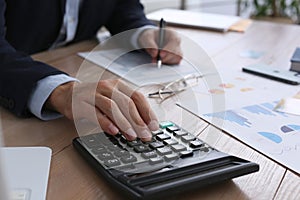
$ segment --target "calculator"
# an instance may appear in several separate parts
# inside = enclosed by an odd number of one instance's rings
[[[165,121],[160,123],[160,129],[152,132],[153,136],[151,141],[144,142],[139,139],[132,141],[127,141],[125,137],[121,134],[113,136],[103,132],[78,137],[73,140],[73,145],[78,151],[97,172],[114,187],[131,199],[153,199],[162,198],[166,196],[171,197],[176,194],[191,190],[218,182],[228,180],[240,176],[255,172],[259,170],[259,165],[255,163],[239,158],[217,150],[176,124],[170,121]]]

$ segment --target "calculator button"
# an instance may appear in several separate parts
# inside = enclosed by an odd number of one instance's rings
[[[104,139],[104,136],[101,140],[101,144],[102,143],[106,145],[111,145],[118,144],[118,140],[114,138],[110,137],[110,138],[105,137]]]
[[[88,146],[86,147],[90,147],[88,148],[93,147],[100,145],[98,144],[102,144],[92,135],[88,135],[90,136],[86,136],[80,139]]]
[[[155,158],[151,158],[149,159],[149,163],[152,165],[164,162],[162,158],[161,157],[157,157]]]
[[[163,130],[159,129],[155,131],[152,131],[152,134],[155,136],[159,134],[162,134],[163,132]]]
[[[190,142],[190,147],[193,148],[198,148],[204,145],[205,144],[201,141],[199,140],[195,140]]]
[[[111,136],[109,139],[109,141],[113,144],[119,144],[118,140],[115,138]]]
[[[147,146],[145,145],[139,145],[141,146],[134,146],[134,151],[138,153],[147,152],[152,150]]]
[[[157,153],[155,151],[151,151],[149,152],[145,152],[141,154],[142,157],[146,159],[153,158],[157,157]]]
[[[128,143],[127,142],[127,140],[123,134],[120,138],[120,142],[124,144]]]
[[[96,139],[102,142],[103,140],[107,140],[107,135],[103,133],[99,133],[94,135]]]
[[[174,130],[173,135],[177,137],[181,137],[188,134],[187,132],[182,130],[177,130],[179,131],[175,131]]]
[[[162,142],[166,145],[171,145],[178,144],[178,141],[174,139],[167,139],[169,140],[165,140]]]
[[[187,135],[181,137],[183,138],[181,138],[183,142],[189,142],[194,140],[197,138],[193,135],[189,134]]]
[[[128,146],[132,147],[137,146],[142,144],[143,143],[139,140],[135,140],[133,141],[129,141],[127,142]]]
[[[109,167],[112,167],[120,165],[122,163],[117,159],[109,159],[111,160],[107,160],[104,162],[104,166],[105,165]]]
[[[159,124],[160,128],[164,129],[170,126],[174,126],[174,124],[172,122],[168,121],[163,121],[165,122],[160,122]]]
[[[126,150],[118,150],[120,151],[115,151],[114,154],[115,156],[120,157],[125,157],[130,155],[130,153]]]
[[[174,152],[186,151],[185,150],[187,149],[184,145],[178,144],[176,145],[172,145],[171,147]]]
[[[108,152],[103,152],[97,155],[97,157],[101,160],[108,160],[114,158],[113,154],[112,154]]]
[[[96,146],[98,147],[94,147],[90,150],[95,154],[98,155],[99,154],[107,151],[105,147],[101,145]]]
[[[157,140],[161,141],[169,139],[172,139],[170,138],[172,137],[167,134],[160,134],[156,136]]]
[[[193,156],[193,151],[183,151],[179,153],[180,157],[183,158]]]
[[[137,158],[133,155],[129,154],[131,155],[125,157],[121,157],[121,161],[127,164],[128,163],[136,162],[137,160]]]
[[[142,141],[143,144],[149,144],[153,142],[157,141],[153,136],[150,141]]]
[[[115,145],[107,145],[107,148],[108,150],[113,152],[122,150],[124,148],[120,145],[119,144]]]
[[[171,127],[167,127],[166,130],[171,133],[174,133],[172,132],[176,131],[180,130],[180,128],[176,126],[169,126]]]
[[[171,160],[176,160],[180,157],[176,154],[168,154],[170,155],[165,155],[164,158],[166,162],[173,161]]]
[[[161,142],[157,141],[158,142],[153,142],[148,145],[153,149],[156,149],[164,146],[165,145]]]
[[[163,148],[158,148],[157,151],[160,155],[165,155],[173,153],[172,152],[171,148],[169,147],[161,147]]]

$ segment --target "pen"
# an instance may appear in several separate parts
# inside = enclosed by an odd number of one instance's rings
[[[165,32],[164,34],[165,29],[164,31],[165,26],[165,22],[163,18],[161,18],[159,26],[159,33],[158,48],[157,63],[157,67],[160,68],[161,68],[162,62],[160,55],[160,52],[163,47],[164,40],[164,36]]]

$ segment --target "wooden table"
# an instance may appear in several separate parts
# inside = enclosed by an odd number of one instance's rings
[[[48,146],[53,150],[47,196],[48,200],[67,199],[125,199],[108,185],[104,179],[98,176],[75,150],[71,143],[77,134],[73,123],[64,118],[46,122],[34,118],[26,119],[18,118],[1,108],[1,115],[5,142],[6,146]],[[149,100],[156,111],[163,109],[167,111],[159,115],[159,120],[171,120],[184,123],[187,129],[202,138],[213,132],[218,137],[215,147],[220,150],[258,163],[260,167],[259,172],[249,175],[237,178],[227,182],[218,184],[174,197],[176,199],[279,199],[300,199],[300,180],[299,175],[295,174],[283,166],[271,160],[249,147],[236,140],[220,130],[214,128],[195,116],[170,103],[162,107],[153,100]],[[250,28],[244,33],[222,33],[182,28],[175,28],[181,33],[187,35],[203,47],[214,60],[216,64],[225,67],[233,65],[244,65],[260,61],[276,66],[290,66],[290,58],[296,46],[300,46],[300,26],[274,24],[263,22],[254,22]],[[69,73],[74,76],[83,60],[75,52],[91,50],[96,45],[96,41],[87,41],[63,48],[34,55],[35,59],[43,61]],[[238,53],[245,49],[261,51],[265,52],[264,56],[258,60],[240,57]],[[90,63],[91,68],[96,66]]]

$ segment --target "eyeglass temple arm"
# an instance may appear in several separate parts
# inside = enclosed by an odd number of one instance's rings
[[[149,92],[148,97],[151,97],[156,96],[162,94],[172,94],[175,92],[171,91],[160,91],[162,92],[157,91],[159,92],[150,93]]]

